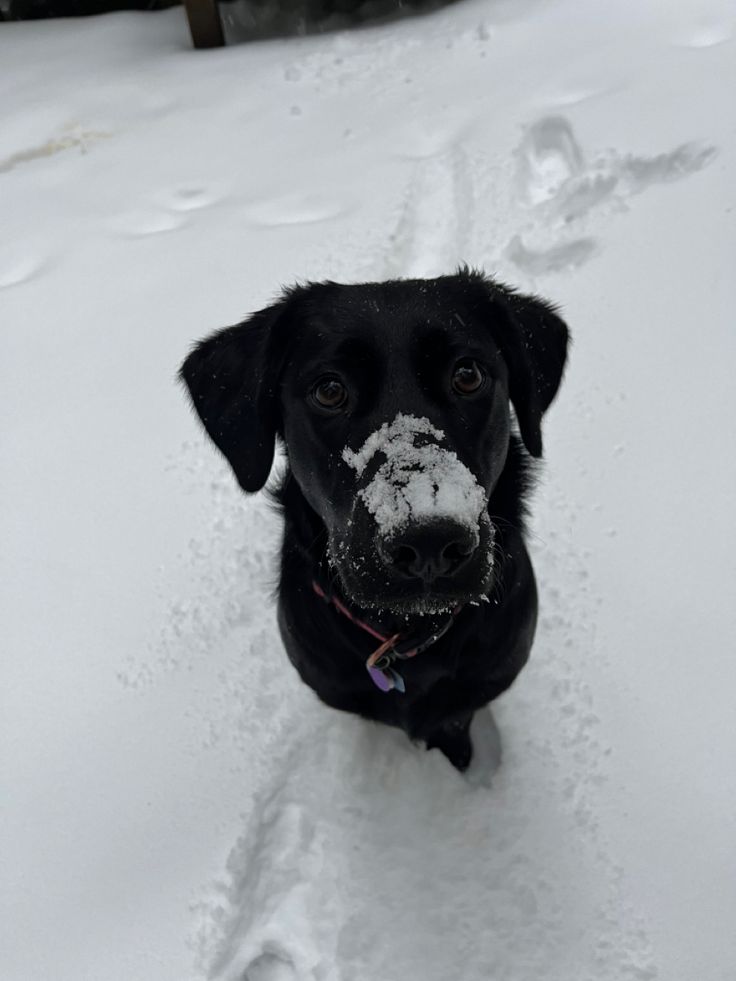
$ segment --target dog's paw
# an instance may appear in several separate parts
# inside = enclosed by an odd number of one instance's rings
[[[426,741],[427,749],[438,748],[458,771],[463,772],[468,768],[473,756],[473,747],[469,733],[469,724],[465,721],[447,723],[433,733]]]

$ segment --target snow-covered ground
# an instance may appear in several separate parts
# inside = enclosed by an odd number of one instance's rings
[[[733,981],[736,970],[736,741],[734,641],[734,259],[736,10],[720,0],[624,3],[575,0],[465,0],[428,17],[355,31],[193,53],[182,11],[3,26],[0,30],[0,320],[2,328],[2,753],[0,971],[1,981],[515,981]],[[260,498],[246,500],[198,429],[173,375],[191,340],[256,308],[296,277],[349,280],[450,271],[462,259],[561,302],[575,339],[568,376],[545,425],[546,473],[536,497],[531,545],[540,580],[542,616],[531,664],[496,709],[504,761],[489,788],[480,767],[463,780],[437,752],[422,753],[396,732],[334,713],[299,683],[278,642],[272,597],[279,523]]]

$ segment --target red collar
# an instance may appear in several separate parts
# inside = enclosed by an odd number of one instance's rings
[[[451,627],[462,608],[462,604],[458,605],[443,624],[431,635],[423,641],[417,642],[412,638],[403,637],[400,632],[387,636],[381,633],[364,621],[355,616],[342,602],[338,597],[327,593],[314,579],[312,585],[314,593],[327,603],[331,603],[343,615],[356,625],[381,642],[379,646],[366,660],[366,668],[373,682],[381,690],[386,692],[395,689],[401,693],[405,692],[405,684],[402,676],[393,666],[394,661],[398,659],[404,660],[413,657],[422,652],[439,640]]]

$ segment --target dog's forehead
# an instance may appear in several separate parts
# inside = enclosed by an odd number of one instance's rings
[[[460,290],[451,288],[439,281],[415,281],[337,286],[332,284],[327,288],[310,291],[299,309],[300,335],[305,342],[336,343],[352,340],[386,350],[406,346],[419,341],[428,330],[462,342],[486,333],[480,324],[471,304]]]

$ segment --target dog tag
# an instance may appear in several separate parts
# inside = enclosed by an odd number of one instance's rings
[[[367,670],[374,684],[381,690],[385,692],[395,689],[401,693],[405,693],[405,683],[403,677],[396,671],[389,667],[381,669],[371,665],[366,665]]]
[[[375,685],[381,690],[385,692],[392,690],[394,686],[394,680],[382,670],[370,665],[366,665],[367,669],[370,676]]]

